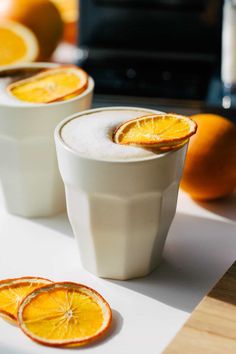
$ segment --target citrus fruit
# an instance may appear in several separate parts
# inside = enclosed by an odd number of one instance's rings
[[[7,21],[3,20],[5,21],[0,21],[0,39],[1,37],[0,46],[0,67],[18,63],[29,62],[35,60],[38,54],[38,43],[37,39],[31,30],[24,26],[16,22],[12,21]]]
[[[1,0],[0,13],[0,20],[5,19],[9,19],[20,23],[31,29],[37,38],[39,45],[39,51],[37,60],[45,61],[51,58],[53,52],[62,38],[63,34],[63,22],[60,13],[55,5],[50,0]]]
[[[51,69],[45,70],[38,74],[34,75],[29,78],[22,80],[17,81],[7,87],[9,92],[18,99],[24,101],[34,103],[48,103],[62,100],[69,99],[74,96],[79,94],[85,90],[88,84],[88,77],[86,73],[81,69],[74,66],[62,66]]]
[[[181,185],[182,189],[191,195],[194,199],[205,200],[209,200],[223,197],[232,193],[236,186],[236,127],[234,123],[223,117],[211,114],[199,114],[192,117],[198,123],[198,129],[197,133],[191,140],[189,144]]]
[[[0,316],[1,316],[10,321],[16,323],[16,317],[19,304],[26,295],[35,289],[45,285],[52,281],[45,279],[37,277],[23,277],[19,278],[8,279],[0,281]]]
[[[75,44],[76,40],[77,25],[78,17],[78,1],[76,0],[51,0],[58,8],[61,14],[64,24],[64,34],[63,39],[67,42],[74,44]]]
[[[84,285],[70,282],[52,283],[51,284],[31,292],[21,303],[18,310],[18,323],[23,332],[33,340],[44,345],[60,347],[83,345],[87,344],[101,336],[109,327],[111,320],[111,310],[108,304],[101,295],[94,290]]]
[[[51,0],[57,7],[59,10],[61,14],[62,18],[64,22],[75,22],[78,18],[78,4],[77,0]]]
[[[140,117],[123,123],[114,131],[113,140],[115,143],[127,145],[135,145],[162,149],[166,151],[176,148],[187,142],[188,138],[196,132],[197,126],[195,122],[189,118],[181,115],[173,114],[157,114]]]

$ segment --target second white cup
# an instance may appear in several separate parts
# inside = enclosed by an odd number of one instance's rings
[[[0,102],[0,179],[2,186],[6,206],[9,212],[15,214],[26,217],[41,217],[50,216],[65,210],[65,202],[64,187],[58,169],[53,136],[56,125],[66,117],[71,114],[90,108],[91,104],[94,85],[92,78],[89,78],[89,84],[87,89],[83,93],[72,99],[48,104],[29,104],[25,103],[17,104],[11,104],[7,102]],[[57,64],[41,63],[34,63],[25,65],[19,65],[11,68],[11,70],[16,70],[24,68],[46,68],[53,67]]]

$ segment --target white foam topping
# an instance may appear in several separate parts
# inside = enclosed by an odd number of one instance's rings
[[[19,105],[20,102],[13,97],[11,97],[7,91],[7,87],[12,81],[12,79],[8,77],[9,78],[0,79],[0,104],[13,105]]]
[[[61,136],[65,144],[68,146],[81,156],[98,160],[119,161],[137,160],[149,158],[156,156],[156,154],[147,149],[139,147],[121,145],[117,144],[112,141],[112,135],[115,128],[123,122],[135,118],[150,114],[153,114],[153,111],[134,109],[134,110],[123,108],[114,108],[110,109],[96,111],[79,116],[67,122],[61,129]]]

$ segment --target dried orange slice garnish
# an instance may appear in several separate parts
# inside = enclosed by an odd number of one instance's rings
[[[0,281],[0,314],[3,318],[16,323],[17,319],[17,313],[18,307],[23,298],[32,291],[47,284],[51,283],[51,281],[43,278],[35,277],[24,277],[20,278],[8,279]]]
[[[84,285],[70,282],[52,283],[51,284],[36,290],[29,294],[21,303],[18,310],[18,323],[23,332],[33,340],[41,344],[51,346],[60,347],[77,346],[87,344],[101,336],[110,326],[112,316],[110,307],[103,297],[94,290]]]
[[[23,25],[13,21],[6,20],[2,21],[1,19],[0,26],[0,67],[15,64],[34,61],[38,57],[39,48],[37,39],[32,31]]]
[[[49,103],[62,100],[68,99],[77,95],[84,91],[88,85],[88,76],[86,72],[79,68],[75,66],[61,66],[59,67],[45,70],[38,74],[34,75],[29,78],[22,80],[17,81],[12,84],[8,86],[8,92],[12,95],[18,99],[26,102],[35,103]]]
[[[158,148],[163,151],[168,151],[180,147],[186,143],[191,135],[195,134],[197,128],[197,124],[189,118],[185,116],[169,113],[171,114],[160,114],[144,116],[122,123],[115,131],[113,137],[113,141],[118,144],[142,146],[152,148]]]

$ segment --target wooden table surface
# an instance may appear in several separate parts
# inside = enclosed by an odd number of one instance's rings
[[[186,353],[197,354],[201,353],[226,354],[236,353],[236,261],[210,292],[200,303],[193,312],[189,319],[163,353],[167,354],[181,354]]]

